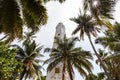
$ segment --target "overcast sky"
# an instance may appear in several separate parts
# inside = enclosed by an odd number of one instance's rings
[[[55,28],[58,23],[61,22],[65,25],[66,29],[66,33],[67,37],[71,37],[71,34],[74,29],[75,29],[76,25],[75,23],[69,20],[69,18],[76,17],[77,17],[79,13],[79,9],[82,7],[82,3],[81,1],[83,0],[65,0],[67,1],[61,4],[58,2],[49,2],[46,4],[48,11],[48,16],[49,16],[47,24],[41,28],[41,30],[36,34],[37,36],[37,40],[36,38],[37,43],[39,43],[45,46],[46,47],[52,47],[53,43],[53,41],[55,33]],[[92,51],[92,49],[87,38],[88,37],[85,37],[85,41],[84,42],[82,41],[79,43],[80,47],[81,45],[83,49]],[[119,23],[120,19],[120,5],[118,4],[116,8],[117,10],[118,11],[114,13],[115,17],[115,18]],[[75,80],[85,80],[76,72],[78,71],[75,71],[77,75],[74,77],[76,77]],[[101,70],[94,64],[96,63],[93,63],[95,68],[94,71],[94,72],[98,72]],[[46,55],[46,58],[48,58],[48,55],[44,54]],[[46,74],[45,71],[44,74]],[[99,47],[101,46],[96,46]]]

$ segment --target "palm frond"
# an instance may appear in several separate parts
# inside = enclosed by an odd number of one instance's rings
[[[59,1],[61,3],[65,2],[67,0],[53,0],[55,1]],[[44,3],[46,3],[50,1],[54,1],[52,0],[43,0]]]
[[[100,11],[101,15],[105,15],[104,16],[109,18],[112,19],[113,19],[113,15],[111,14],[114,10],[115,12],[114,8],[116,1],[114,0],[99,0],[100,4],[100,8],[101,6]],[[105,6],[105,7],[104,8],[104,6]]]
[[[104,25],[106,27],[111,30],[112,30],[113,26],[110,22],[109,18],[110,19],[113,19],[113,14],[112,14],[115,10],[115,5],[117,1],[115,0],[84,0],[83,4],[84,2],[84,8],[85,12],[86,10],[90,11],[92,16],[94,17],[92,18],[96,18],[95,19],[100,26]]]
[[[22,80],[26,72],[26,71],[25,67],[20,75],[20,80]]]
[[[49,64],[47,68],[47,71],[50,71],[54,68],[62,61],[62,57],[60,57],[56,59]]]
[[[14,0],[11,1],[7,0],[3,0],[5,1],[0,1],[1,6],[0,11],[1,12],[0,19],[1,17],[0,21],[2,26],[0,26],[1,27],[1,31],[5,33],[5,34],[9,34],[9,36],[12,36],[11,39],[15,39],[17,37],[21,38],[22,36],[22,24],[23,24],[20,14],[20,10],[18,9],[20,9],[16,1]]]
[[[52,49],[50,48],[45,48],[44,53],[47,52],[52,52]]]
[[[80,75],[85,76],[87,76],[87,74],[82,68],[79,64],[75,63],[74,66],[78,71],[79,71]]]
[[[38,1],[34,0],[21,0],[22,5],[23,4],[22,8],[23,6],[23,10],[24,8],[29,15],[29,17],[30,15],[33,21],[34,19],[34,23],[38,25],[40,24],[41,25],[46,24],[48,18],[47,15],[46,8],[45,8],[40,0],[39,1],[37,0]]]
[[[85,13],[84,11],[83,15],[81,12],[79,16],[78,14],[78,17],[69,19],[77,24],[77,28],[74,30],[72,34],[76,34],[76,33],[80,32],[80,40],[82,38],[83,40],[84,34],[88,34],[87,35],[90,36],[89,34],[92,34],[95,38],[97,36],[97,32],[99,32],[99,27],[96,25],[98,25],[92,16]]]

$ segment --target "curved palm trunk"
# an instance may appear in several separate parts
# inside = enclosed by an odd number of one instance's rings
[[[107,71],[107,70],[104,64],[100,58],[94,46],[90,37],[89,35],[88,37],[89,41],[95,53],[95,54],[97,57],[100,63],[101,64],[104,71],[109,80],[113,80]]]

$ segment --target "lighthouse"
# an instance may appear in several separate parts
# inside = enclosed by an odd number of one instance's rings
[[[63,63],[62,62],[60,63],[53,69],[49,72],[47,74],[46,80],[62,80],[62,76],[63,72],[62,73],[63,67]],[[61,23],[59,23],[56,27],[55,37],[59,38],[59,39],[63,40],[65,35],[66,35],[65,32],[65,26]],[[70,80],[70,78],[66,70],[64,74],[65,74],[65,79],[63,80]],[[55,43],[55,39],[54,38],[53,48],[57,48],[58,45]],[[50,57],[52,57],[51,55]],[[51,52],[51,54],[52,54],[52,53]]]

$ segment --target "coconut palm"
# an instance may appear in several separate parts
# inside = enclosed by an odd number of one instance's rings
[[[75,46],[76,38],[73,38],[67,39],[65,36],[63,40],[62,40],[58,38],[54,38],[56,39],[56,44],[59,46],[56,48],[47,48],[46,47],[45,52],[50,52],[51,50],[52,54],[49,56],[52,56],[43,63],[49,63],[47,70],[47,71],[51,71],[53,69],[60,63],[64,64],[63,65],[62,76],[62,80],[66,80],[64,78],[65,74],[64,74],[67,69],[67,71],[71,80],[73,80],[73,76],[74,72],[73,67],[75,67],[82,76],[87,76],[87,73],[90,72],[91,72],[92,66],[91,61],[90,63],[89,59],[92,59],[92,54],[91,56],[90,52],[82,50],[82,48],[80,47],[74,48]]]
[[[33,79],[37,76],[40,80],[41,78],[41,76],[42,74],[40,70],[42,67],[42,66],[38,63],[42,61],[37,58],[41,58],[39,57],[44,56],[39,53],[42,48],[42,46],[38,47],[37,48],[37,43],[36,45],[35,41],[29,41],[25,43],[24,42],[23,47],[21,47],[18,45],[14,45],[12,46],[17,47],[18,51],[17,52],[16,58],[19,62],[23,63],[23,70],[21,74],[20,75],[20,80],[22,80],[24,78],[25,79],[29,78],[33,78]]]
[[[23,29],[24,28],[23,25],[27,25],[25,27],[29,28],[30,29],[35,32],[36,31],[38,31],[40,27],[40,25],[42,25],[46,24],[47,20],[47,12],[42,0],[0,0],[0,33],[3,33],[8,36],[4,37],[11,40],[8,41],[11,41],[16,38],[20,38],[22,37]]]
[[[96,50],[92,42],[91,37],[91,33],[95,38],[97,36],[97,32],[99,32],[100,28],[99,30],[98,25],[92,16],[85,14],[87,13],[82,14],[81,12],[80,16],[79,14],[77,18],[71,18],[71,20],[77,24],[78,24],[76,29],[74,30],[72,34],[77,34],[75,33],[80,32],[80,38],[83,38],[84,40],[84,34],[86,34],[93,49],[95,53],[95,54],[100,62],[100,63],[102,66],[103,70],[104,70],[106,75],[108,76],[109,80],[111,80],[111,79],[104,64],[100,58],[99,55]]]

